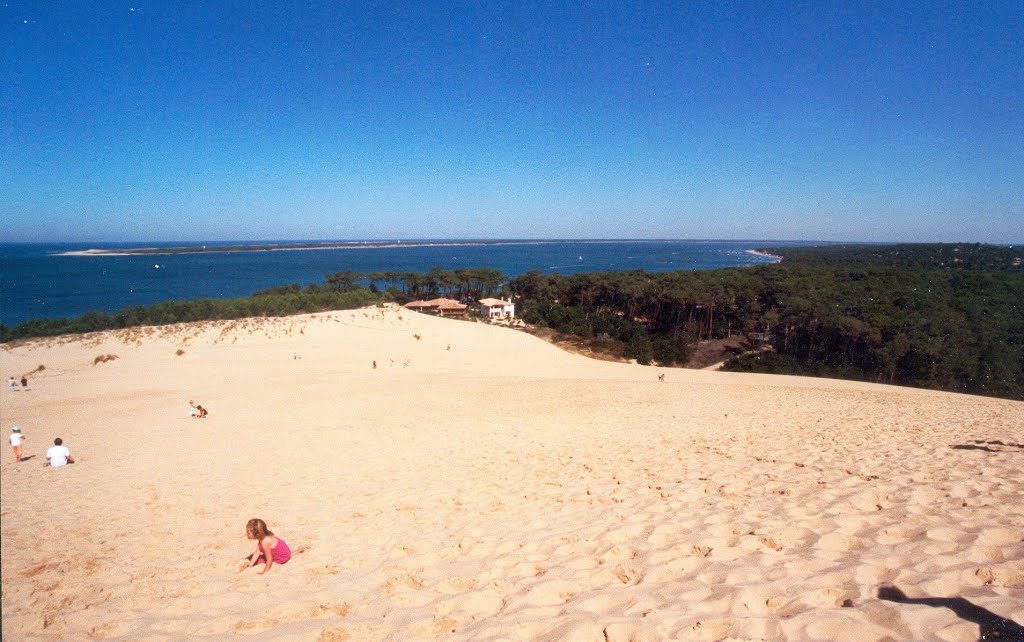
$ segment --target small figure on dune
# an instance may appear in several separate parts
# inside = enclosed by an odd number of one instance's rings
[[[8,384],[11,391],[15,391],[18,389],[18,385],[14,377],[12,376],[13,377],[9,377]]]
[[[22,443],[26,437],[22,434],[20,426],[13,426],[11,429],[11,434],[9,437],[9,441],[12,447],[14,456],[16,462],[21,462],[22,458]]]
[[[189,416],[192,418],[197,418],[199,415],[199,411],[194,401],[189,399]]]
[[[257,541],[257,546],[253,553],[244,560],[238,572],[240,572],[262,563],[266,565],[258,574],[264,574],[270,570],[274,563],[285,564],[291,559],[293,553],[285,541],[268,529],[266,523],[261,519],[255,518],[248,521],[246,527],[246,535],[248,539]],[[300,554],[305,551],[305,547],[299,547],[293,554]]]
[[[74,464],[75,460],[71,455],[70,451],[63,443],[62,439],[58,437],[54,441],[54,446],[47,450],[46,457],[47,461],[43,466],[57,467],[61,467],[68,464]]]
[[[666,378],[664,373],[661,373],[660,375],[659,373],[658,380],[661,382],[665,382]]]
[[[23,376],[20,381],[21,387],[25,389],[27,389],[28,385],[28,381],[26,377]]]
[[[376,360],[373,360],[372,365],[372,367],[375,371],[377,368],[377,364]]]
[[[208,411],[201,405],[197,405],[196,408],[198,412],[197,418],[201,419],[208,417]]]

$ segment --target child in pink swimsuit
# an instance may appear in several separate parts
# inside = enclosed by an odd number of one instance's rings
[[[246,558],[241,567],[241,571],[261,563],[266,565],[258,574],[263,574],[270,570],[274,563],[283,564],[291,559],[292,553],[286,542],[269,531],[265,522],[260,519],[250,519],[246,526],[246,534],[248,539],[257,541],[257,546],[254,552]]]

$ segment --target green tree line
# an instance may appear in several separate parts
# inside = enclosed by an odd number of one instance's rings
[[[327,275],[326,279],[328,286],[345,289],[362,285],[375,292],[383,290],[392,294],[397,300],[410,301],[419,298],[430,298],[445,297],[466,300],[478,299],[501,292],[508,278],[499,270],[488,268],[459,268],[450,271],[434,266],[426,273],[387,271],[359,273],[348,270]]]
[[[509,283],[519,302],[518,315],[526,321],[586,339],[602,338],[639,362],[669,366],[684,364],[697,342],[739,334],[768,341],[773,351],[730,358],[726,369],[856,379],[1018,399],[1024,399],[1024,271],[1021,248],[958,244],[910,244],[904,245],[765,249],[784,258],[782,263],[762,267],[695,272],[649,273],[642,271],[562,275],[524,274]]]
[[[282,316],[340,309],[353,309],[383,301],[383,296],[362,288],[344,291],[312,285],[304,288],[294,284],[260,292],[249,297],[226,299],[204,299],[164,302],[148,306],[129,307],[113,314],[93,310],[73,319],[37,319],[28,321],[11,328],[0,323],[0,343],[26,338],[54,336],[142,326],[152,326],[194,321],[234,319],[263,316]]]

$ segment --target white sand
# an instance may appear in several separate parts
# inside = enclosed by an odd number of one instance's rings
[[[29,391],[0,392],[1,427],[23,426],[29,460],[16,465],[7,446],[1,467],[3,639],[219,639],[241,633],[252,639],[325,640],[833,640],[975,640],[980,627],[945,607],[880,601],[878,588],[892,583],[912,598],[957,598],[1024,624],[1024,447],[1024,403],[841,381],[661,369],[588,360],[512,330],[388,309],[126,331],[0,349],[0,381],[32,371]],[[234,572],[251,547],[243,531],[249,517],[261,517],[290,544],[311,549],[265,575]],[[44,453],[56,435],[64,438],[79,462],[63,469],[44,468]],[[210,409],[206,420],[188,418],[189,398]],[[110,353],[120,358],[93,366],[95,356]]]

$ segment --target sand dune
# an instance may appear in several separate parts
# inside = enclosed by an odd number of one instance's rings
[[[1,467],[3,639],[220,639],[233,635],[276,640],[893,640],[972,640],[1024,618],[1024,403],[851,382],[655,368],[587,360],[517,331],[420,315],[389,307],[275,319],[182,325],[38,342],[0,349],[0,377],[32,373],[29,390],[0,393],[1,427],[23,426],[29,460],[16,465],[7,447]],[[251,550],[243,529],[249,517],[261,517],[292,545],[311,549],[263,576],[236,573],[238,561]],[[43,454],[55,436],[63,436],[79,463],[59,470],[42,467]],[[210,409],[206,420],[188,418],[189,398]],[[903,602],[878,598],[889,585],[907,595]]]

